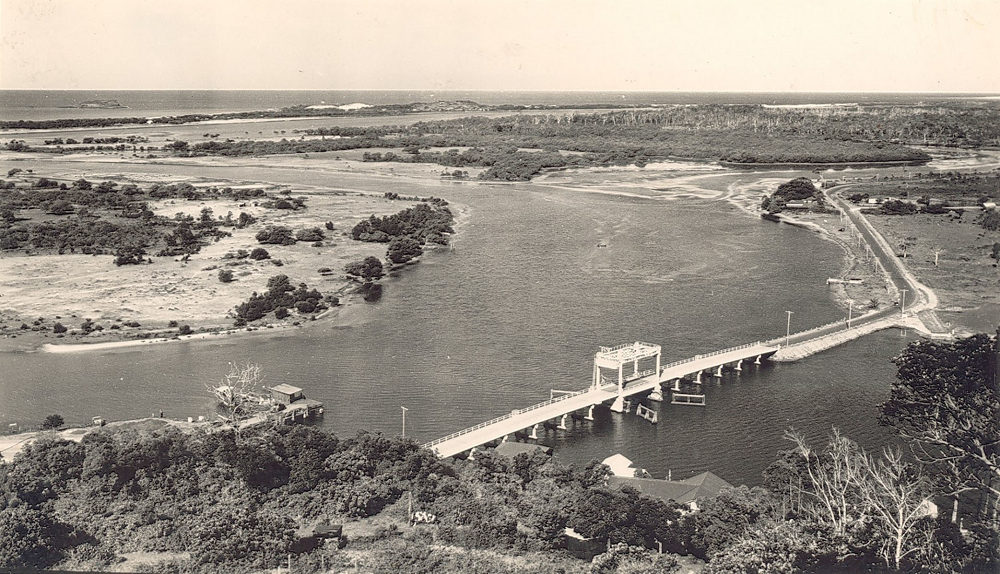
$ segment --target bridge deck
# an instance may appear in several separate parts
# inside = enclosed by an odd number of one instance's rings
[[[439,456],[448,457],[546,421],[617,398],[619,394],[616,383],[561,396],[526,408],[515,410],[511,413],[452,434],[423,445],[435,450]],[[622,396],[629,396],[651,391],[663,382],[738,361],[774,353],[779,347],[758,342],[679,361],[663,366],[659,375],[653,373],[626,383]]]

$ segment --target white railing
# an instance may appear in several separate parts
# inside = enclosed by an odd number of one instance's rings
[[[535,410],[567,399],[587,392],[589,391],[586,390],[564,395],[521,409],[515,409],[510,413],[472,427],[467,428],[424,444],[423,447],[429,448],[455,438],[512,418],[521,414]]]
[[[770,347],[775,346],[769,342],[764,342],[758,341],[756,342],[742,345],[720,350],[705,354],[697,355],[694,357],[673,362],[663,366],[661,366],[661,373],[670,368],[710,357],[724,354],[740,350],[756,347]]]

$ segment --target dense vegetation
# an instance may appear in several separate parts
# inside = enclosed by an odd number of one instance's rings
[[[304,315],[308,315],[327,308],[322,293],[314,289],[309,289],[306,284],[300,283],[297,287],[292,285],[287,275],[282,274],[269,278],[267,285],[267,290],[261,294],[254,292],[247,301],[236,306],[233,312],[235,316],[235,326],[242,326],[262,318],[274,311],[277,319],[282,319],[288,316],[288,310],[293,309]]]
[[[443,245],[448,245],[448,235],[454,232],[452,225],[455,217],[446,206],[447,202],[433,197],[429,202],[423,202],[392,215],[381,217],[372,216],[356,224],[351,232],[352,238],[359,241],[387,243],[404,238],[409,238],[421,245],[427,242]]]
[[[148,250],[158,256],[175,256],[196,253],[207,243],[231,235],[225,228],[240,228],[254,223],[256,218],[241,212],[237,218],[231,213],[217,217],[210,208],[203,208],[198,217],[177,214],[174,218],[155,216],[148,206],[154,200],[174,199],[190,201],[224,198],[240,201],[258,199],[264,207],[281,208],[277,204],[285,199],[268,197],[262,189],[198,188],[188,183],[166,185],[157,183],[144,188],[131,184],[120,185],[111,179],[97,183],[82,179],[69,183],[59,183],[43,176],[18,185],[2,185],[0,191],[0,251],[16,251],[97,254],[114,254],[119,264],[138,263]],[[299,209],[304,205],[300,197],[288,202]],[[11,170],[10,177],[22,170]]]
[[[790,202],[801,202],[805,200],[810,200],[809,209],[814,210],[825,210],[825,202],[824,197],[815,187],[810,179],[803,177],[799,177],[779,185],[777,189],[769,196],[764,196],[760,208],[772,214],[778,213],[785,209]]]
[[[243,571],[276,567],[293,551],[302,571],[358,569],[375,572],[672,572],[677,566],[672,555],[657,556],[654,549],[706,558],[708,574],[744,572],[989,572],[1000,566],[997,519],[1000,394],[997,387],[998,341],[982,335],[952,343],[917,342],[895,360],[900,370],[880,419],[909,441],[922,464],[906,461],[900,452],[889,448],[881,455],[868,453],[835,431],[824,446],[814,447],[793,430],[787,433],[791,448],[781,452],[764,473],[764,487],[724,489],[716,498],[701,500],[696,512],[639,495],[635,490],[605,487],[607,468],[594,462],[582,468],[567,467],[538,452],[508,459],[482,449],[473,459],[446,463],[409,440],[364,433],[344,441],[312,427],[260,427],[236,433],[224,428],[178,430],[170,426],[142,431],[107,428],[86,435],[80,444],[43,435],[0,471],[0,567],[52,566],[98,568],[114,564],[121,553],[138,551],[189,552],[191,556],[168,567],[176,571]],[[386,518],[379,528],[346,539],[350,556],[331,546],[304,545],[295,530],[321,519],[352,520],[376,515]],[[608,548],[590,564],[575,561],[559,551],[566,526]],[[944,511],[935,520],[926,506],[935,492],[962,499],[963,530]],[[435,515],[434,524],[408,526],[408,508]],[[519,568],[492,552],[525,557]]]

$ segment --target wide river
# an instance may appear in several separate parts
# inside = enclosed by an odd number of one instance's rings
[[[212,413],[214,400],[206,390],[228,371],[227,362],[257,361],[271,384],[290,382],[327,406],[322,426],[345,436],[362,429],[400,433],[405,405],[407,435],[423,442],[548,398],[550,389],[582,389],[588,384],[597,347],[639,340],[663,345],[664,363],[734,345],[784,335],[787,311],[793,311],[792,330],[800,330],[844,317],[831,300],[825,280],[840,273],[843,250],[812,232],[761,220],[725,200],[726,190],[769,178],[788,180],[796,173],[752,173],[601,170],[563,179],[577,187],[548,184],[488,185],[337,175],[311,170],[191,166],[182,170],[190,175],[443,196],[468,208],[452,249],[435,252],[387,283],[381,302],[348,306],[336,322],[319,321],[299,330],[107,352],[0,354],[0,423],[35,423],[51,413],[60,413],[71,423],[84,423],[97,414],[115,420],[146,416],[155,411],[177,418]],[[763,364],[706,383],[707,407],[650,403],[660,414],[657,426],[635,416],[599,411],[594,423],[578,423],[568,431],[548,431],[543,439],[563,461],[579,463],[621,452],[659,477],[671,470],[676,479],[709,469],[732,483],[756,484],[777,451],[791,446],[780,438],[787,427],[801,428],[818,444],[834,425],[869,449],[891,442],[890,432],[876,425],[877,404],[886,399],[895,368],[889,361],[913,336],[896,330],[878,333],[794,364]],[[164,166],[127,165],[120,170],[164,172]],[[52,162],[52,170],[79,170],[82,165]]]

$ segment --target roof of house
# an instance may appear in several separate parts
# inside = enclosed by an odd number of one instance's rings
[[[634,477],[636,469],[633,466],[633,462],[622,454],[618,453],[603,460],[602,463],[610,468],[613,475],[621,477]]]
[[[723,488],[733,486],[726,481],[710,472],[705,472],[690,478],[679,481],[672,481],[648,478],[634,478],[622,476],[611,476],[608,481],[609,485],[618,487],[629,485],[645,495],[667,501],[671,500],[678,503],[685,504],[704,497],[710,498],[716,496]]]
[[[272,390],[281,393],[291,395],[302,391],[302,389],[297,387],[292,386],[287,384],[280,384],[270,388]]]
[[[552,449],[543,445],[533,444],[511,441],[506,441],[497,446],[495,450],[496,454],[510,458],[513,458],[519,454],[524,453],[532,454],[537,451],[541,451],[546,454],[551,454]]]

